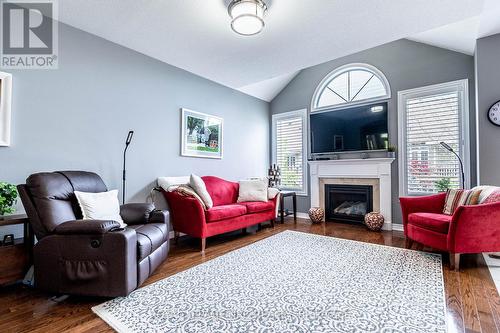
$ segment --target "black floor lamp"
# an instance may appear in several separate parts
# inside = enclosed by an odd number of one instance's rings
[[[447,150],[454,154],[458,159],[460,164],[461,175],[461,179],[462,189],[465,189],[465,177],[463,164],[462,160],[458,154],[447,144],[444,142],[440,142],[441,146],[442,146]]]
[[[128,147],[131,143],[134,132],[135,131],[129,131],[126,139],[125,148],[123,154],[123,176],[122,181],[123,179],[122,186],[122,203],[125,204],[126,184],[126,154]]]

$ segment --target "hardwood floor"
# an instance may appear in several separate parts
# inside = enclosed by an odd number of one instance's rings
[[[112,332],[111,328],[90,311],[91,307],[106,300],[104,299],[71,297],[60,302],[51,301],[51,296],[22,286],[12,286],[0,290],[0,332]],[[169,258],[146,283],[149,284],[251,243],[288,229],[396,247],[404,247],[404,238],[402,232],[369,232],[362,226],[334,223],[328,223],[320,225],[312,225],[306,220],[299,220],[296,225],[289,219],[283,224],[276,224],[275,228],[265,228],[259,231],[252,229],[247,233],[236,232],[208,239],[206,252],[203,257],[199,252],[199,241],[187,237],[181,238],[178,245],[172,245]],[[444,254],[444,277],[446,292],[448,327],[448,332],[500,332],[500,299],[482,255],[463,255],[461,259],[460,272],[449,271],[448,257]],[[414,250],[419,244],[413,244]]]

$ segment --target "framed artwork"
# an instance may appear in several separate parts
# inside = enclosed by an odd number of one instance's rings
[[[11,115],[11,106],[12,84],[12,75],[4,72],[0,72],[0,146],[9,146],[10,144]]]
[[[184,156],[206,158],[222,159],[223,155],[223,119],[212,115],[197,112],[183,108],[181,110],[182,114],[181,155]]]

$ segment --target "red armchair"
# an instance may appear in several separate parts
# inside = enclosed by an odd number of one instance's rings
[[[459,267],[460,254],[467,253],[495,252],[500,251],[500,202],[459,207],[452,216],[442,214],[445,201],[446,193],[436,195],[417,197],[400,197],[400,204],[402,209],[404,232],[407,241],[406,246],[411,247],[413,241],[443,251],[450,252],[450,268],[458,271]]]
[[[187,196],[174,192],[163,191],[165,197],[169,206],[173,228],[177,238],[179,233],[183,233],[201,239],[201,248],[203,254],[206,246],[206,238],[216,235],[241,229],[257,224],[268,221],[274,226],[274,221],[276,217],[276,207],[278,200],[278,195],[267,202],[245,202],[237,203],[239,188],[239,184],[210,176],[206,176],[202,178],[211,197],[214,205],[211,209],[205,210],[199,201],[195,197]]]

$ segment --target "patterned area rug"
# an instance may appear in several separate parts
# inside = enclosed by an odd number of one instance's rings
[[[140,289],[123,298],[116,298],[91,309],[119,332],[386,332],[446,332],[444,289],[441,256],[433,254],[291,231],[286,231],[232,252]]]

